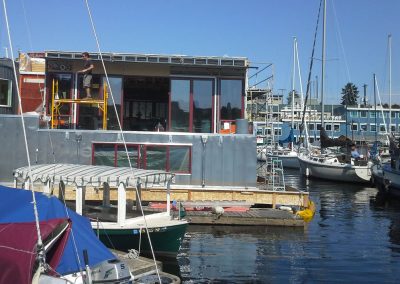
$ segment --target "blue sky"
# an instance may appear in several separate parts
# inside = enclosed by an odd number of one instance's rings
[[[114,0],[89,0],[103,51],[141,53],[231,56],[245,56],[253,63],[270,62],[274,63],[274,90],[286,89],[285,94],[290,89],[292,62],[292,39],[295,35],[298,40],[300,63],[304,83],[307,75],[318,8],[319,0]],[[372,74],[376,72],[383,101],[388,101],[388,67],[387,40],[388,34],[392,34],[392,84],[393,102],[400,102],[400,29],[400,0],[328,0],[327,19],[327,44],[326,103],[339,102],[341,88],[350,80],[358,86],[361,94],[364,83],[368,85],[368,96],[371,97],[373,88]],[[23,51],[59,50],[78,51],[97,51],[84,0],[7,0],[8,11],[14,47]],[[4,23],[0,29],[1,54],[4,55],[4,46],[8,45]],[[320,33],[315,57],[321,58],[321,34]],[[316,60],[313,76],[320,75],[321,63]],[[5,17],[2,12],[2,23]]]

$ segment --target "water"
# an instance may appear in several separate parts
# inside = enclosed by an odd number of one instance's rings
[[[400,203],[383,199],[375,188],[364,186],[315,180],[307,181],[299,176],[297,171],[286,171],[286,182],[295,187],[309,190],[311,198],[317,205],[315,217],[306,228],[206,226],[190,226],[177,260],[177,267],[184,283],[326,283],[330,282],[377,283],[400,283]]]

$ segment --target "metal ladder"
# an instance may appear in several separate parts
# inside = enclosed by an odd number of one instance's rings
[[[266,180],[267,184],[267,188],[274,191],[285,191],[285,184],[284,173],[282,163],[282,161],[276,158],[272,157],[268,157],[267,160],[268,177]]]

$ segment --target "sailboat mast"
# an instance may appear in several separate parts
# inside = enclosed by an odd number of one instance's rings
[[[388,127],[390,132],[391,132],[392,116],[392,100],[391,79],[392,73],[391,75],[392,69],[392,65],[391,67],[392,62],[391,45],[391,34],[389,34],[388,38],[389,56],[389,127]]]
[[[325,128],[324,127],[324,91],[325,71],[325,52],[326,32],[326,0],[324,0],[323,11],[323,33],[322,52],[322,64],[321,77],[322,75],[321,82],[321,127]]]
[[[378,128],[377,123],[377,113],[376,96],[376,76],[374,72],[373,76],[374,88],[374,102],[375,110],[374,108],[375,116],[375,125],[376,129],[375,134],[375,143],[377,143],[377,133],[378,129],[376,128]]]
[[[296,49],[296,42],[297,40],[295,36],[293,39],[293,61],[292,80],[292,89],[291,108],[291,128],[294,129],[294,107],[295,89],[295,76],[296,58],[296,53],[295,55]]]

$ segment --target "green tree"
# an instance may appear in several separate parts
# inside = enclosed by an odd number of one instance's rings
[[[400,109],[400,105],[398,104],[392,104],[392,108],[395,109]]]
[[[342,93],[342,100],[341,104],[346,106],[357,105],[358,95],[359,92],[357,86],[356,86],[352,83],[350,82],[346,84],[342,90],[341,95]]]
[[[290,105],[292,101],[292,92],[289,92],[288,95],[287,100],[287,104]],[[300,96],[296,90],[294,92],[295,103],[296,101],[296,99],[300,97]]]

